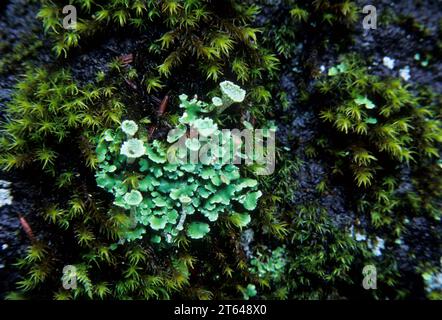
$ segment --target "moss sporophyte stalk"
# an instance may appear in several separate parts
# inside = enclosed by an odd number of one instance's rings
[[[250,213],[256,208],[258,200],[262,194],[258,189],[258,180],[242,176],[240,168],[232,159],[256,159],[260,152],[248,154],[242,152],[242,141],[227,131],[220,130],[216,120],[220,112],[234,103],[241,103],[245,97],[245,91],[233,83],[223,82],[221,86],[222,98],[212,99],[219,103],[207,103],[195,99],[189,100],[187,95],[180,95],[180,106],[184,111],[176,128],[170,131],[166,141],[153,140],[149,142],[147,130],[132,120],[124,120],[119,128],[106,130],[100,137],[97,147],[98,169],[96,176],[98,185],[114,195],[114,204],[130,212],[134,224],[125,231],[125,239],[129,241],[142,238],[144,234],[157,244],[163,240],[170,243],[182,232],[193,239],[200,239],[210,232],[210,226],[222,215],[227,215],[239,227],[245,227],[251,220]],[[265,130],[268,134],[276,129],[272,127]],[[200,157],[192,157],[193,153]]]

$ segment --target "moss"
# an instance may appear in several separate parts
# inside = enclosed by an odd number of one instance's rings
[[[24,36],[24,39],[13,47],[10,51],[5,49],[1,50],[2,54],[2,58],[0,60],[0,74],[6,74],[13,70],[22,69],[25,61],[35,57],[39,49],[43,47],[43,43],[35,34]]]
[[[424,90],[417,98],[399,79],[372,77],[357,56],[349,55],[343,59],[338,66],[332,68],[319,82],[306,103],[314,108],[324,126],[317,137],[307,149],[310,157],[326,154],[330,170],[329,181],[348,186],[348,193],[352,195],[352,202],[359,221],[366,221],[365,230],[370,230],[371,237],[382,235],[390,247],[404,235],[410,232],[409,221],[415,217],[423,217],[437,224],[441,217],[440,201],[442,186],[442,172],[439,164],[442,135],[442,124],[440,120],[440,109],[434,95],[430,100]],[[382,263],[382,270],[377,274],[385,285],[376,297],[386,296],[405,297],[413,294],[404,282],[404,276],[399,272],[395,255],[387,253]],[[394,283],[401,283],[401,289],[393,289]],[[432,241],[439,243],[441,237],[435,236]],[[421,263],[419,259],[414,262],[417,266]]]
[[[83,37],[91,37],[102,30],[128,28],[143,31],[155,25],[155,29],[161,30],[162,36],[149,44],[149,56],[158,55],[160,63],[146,71],[147,92],[163,88],[162,78],[169,77],[176,67],[193,59],[197,62],[194,69],[202,71],[205,77],[217,81],[222,75],[233,74],[239,81],[243,82],[262,77],[264,71],[274,75],[278,61],[274,56],[263,48],[256,45],[259,30],[249,26],[259,9],[254,5],[246,6],[237,1],[222,2],[218,1],[199,1],[187,0],[182,3],[175,1],[136,1],[132,3],[125,1],[108,1],[101,3],[93,3],[77,0],[72,3],[78,7],[79,22],[76,29],[70,31],[63,29],[61,8],[50,1],[44,1],[38,16],[42,19],[45,29],[55,41],[54,50],[57,56],[67,56],[70,49],[79,46]],[[225,63],[227,58],[232,61],[231,65]]]
[[[283,58],[292,58],[298,52],[297,47],[302,46],[305,42],[306,38],[313,34],[322,36],[316,37],[320,42],[319,47],[327,47],[331,41],[337,45],[345,39],[341,34],[352,34],[354,25],[358,19],[360,10],[354,1],[329,1],[325,0],[317,1],[306,1],[284,0],[280,2],[274,3],[264,0],[258,2],[272,10],[272,19],[265,26],[266,33],[264,35],[265,41],[272,45]],[[282,21],[275,25],[273,21]]]
[[[79,149],[84,156],[87,167],[92,168],[96,167],[96,159],[93,148],[91,149],[92,138],[97,131],[113,124],[118,123],[125,107],[115,94],[115,88],[111,85],[97,89],[91,84],[79,88],[68,71],[62,69],[55,72],[49,72],[44,69],[28,70],[23,80],[17,84],[13,99],[7,106],[6,110],[7,118],[2,124],[4,134],[0,142],[1,153],[0,164],[4,171],[36,164],[43,170],[55,176],[65,162],[60,157],[66,144],[73,142],[68,149],[75,153]]]
[[[314,147],[328,152],[332,158],[331,169],[335,175],[354,178],[354,183],[359,189],[359,208],[364,212],[370,213],[372,223],[376,226],[396,224],[399,229],[401,224],[397,219],[403,209],[413,212],[417,215],[426,215],[435,219],[440,219],[440,210],[437,201],[439,195],[432,192],[439,189],[441,172],[438,164],[440,143],[442,139],[441,123],[435,113],[432,105],[425,106],[396,79],[381,79],[369,75],[366,70],[355,57],[350,57],[340,64],[346,66],[344,71],[334,75],[329,75],[319,83],[315,101],[328,101],[319,105],[317,111],[319,116],[328,127],[325,135],[318,138]],[[397,191],[399,187],[401,174],[405,167],[410,170],[413,186],[406,195],[399,195]],[[432,181],[431,188],[424,181]]]
[[[365,68],[360,66],[360,61],[354,57],[350,57],[334,68],[329,69],[328,76],[320,82],[316,93],[317,101],[328,101],[317,108],[318,116],[333,129],[339,138],[340,143],[335,143],[324,137],[319,138],[316,145],[332,153],[336,160],[333,168],[334,172],[343,174],[348,171],[344,167],[350,169],[358,187],[369,187],[375,179],[378,172],[385,173],[395,166],[409,165],[413,162],[434,161],[439,157],[438,145],[441,141],[441,124],[435,116],[431,106],[422,106],[414,96],[396,79],[389,79],[381,80],[368,74]],[[340,71],[331,72],[336,69]]]

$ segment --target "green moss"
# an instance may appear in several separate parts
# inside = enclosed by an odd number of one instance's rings
[[[23,64],[28,60],[33,58],[36,54],[40,48],[42,48],[43,43],[35,34],[25,35],[22,41],[13,46],[12,50],[7,50],[0,47],[0,51],[2,55],[0,62],[0,74],[6,74],[14,70],[20,70],[23,68]]]
[[[163,88],[162,78],[169,77],[176,68],[186,61],[193,60],[197,62],[195,69],[201,70],[206,78],[218,81],[222,75],[233,73],[239,81],[243,82],[261,78],[265,71],[273,75],[276,70],[278,62],[275,56],[256,44],[259,30],[248,25],[259,11],[256,5],[244,5],[237,1],[230,1],[219,3],[215,1],[187,0],[182,2],[174,1],[136,1],[132,3],[127,1],[101,1],[92,3],[79,0],[71,2],[78,7],[79,19],[76,30],[63,30],[61,6],[49,1],[42,0],[43,6],[38,15],[42,19],[45,29],[55,41],[54,50],[57,56],[67,56],[69,50],[80,45],[82,39],[90,37],[103,30],[127,28],[144,31],[155,25],[156,29],[165,29],[161,37],[150,43],[148,56],[157,55],[161,61],[155,67],[148,70],[146,76],[147,92]],[[233,63],[227,63],[227,58]]]
[[[357,4],[353,1],[346,0],[342,1],[329,1],[325,0],[317,1],[309,1],[285,0],[274,4],[264,0],[259,1],[259,4],[271,7],[273,19],[265,27],[266,32],[264,36],[265,41],[272,45],[281,56],[285,58],[292,58],[296,52],[296,48],[303,43],[306,35],[317,34],[322,34],[325,36],[317,37],[323,41],[322,46],[328,46],[332,38],[337,43],[343,40],[342,35],[343,33],[351,34],[353,25],[358,21],[360,9]],[[273,21],[282,21],[274,25]]]
[[[287,232],[285,237],[278,243],[284,243],[283,246],[270,250],[264,246],[258,246],[250,263],[252,272],[251,279],[260,285],[259,296],[274,299],[336,299],[345,293],[338,289],[352,282],[351,275],[356,264],[356,259],[361,256],[362,248],[350,235],[337,228],[331,221],[326,209],[313,202],[306,202],[304,204],[296,206],[282,213],[283,218],[290,222],[286,226]]]
[[[332,68],[319,82],[306,103],[315,109],[324,126],[315,140],[306,150],[311,158],[320,155],[328,155],[327,162],[331,172],[328,180],[345,185],[351,192],[351,203],[359,219],[367,219],[368,225],[364,226],[364,230],[371,230],[368,234],[385,237],[386,246],[391,246],[410,230],[409,221],[415,217],[424,217],[433,223],[438,223],[441,217],[440,202],[442,186],[442,173],[440,165],[440,144],[442,140],[442,126],[437,97],[421,90],[418,97],[398,79],[372,76],[357,57],[352,55],[344,57],[338,66]],[[378,278],[384,285],[383,289],[375,295],[379,298],[387,296],[403,298],[410,295],[407,285],[397,266],[397,257],[388,251],[378,265]],[[369,253],[364,253],[366,259],[371,259]],[[414,263],[418,266],[422,263],[418,260]]]
[[[416,162],[437,160],[439,156],[438,145],[442,140],[441,122],[435,117],[431,107],[420,105],[418,101],[401,83],[399,79],[388,79],[382,80],[368,74],[366,70],[355,57],[349,57],[340,64],[339,71],[334,72],[334,67],[329,70],[328,76],[319,83],[316,94],[318,101],[327,101],[318,107],[318,114],[322,121],[333,129],[338,137],[335,142],[322,136],[316,143],[317,147],[332,153],[336,160],[333,167],[334,172],[344,174],[350,169],[355,182],[358,187],[369,187],[376,179],[377,174],[386,174],[392,166],[407,165]]]
[[[64,163],[60,158],[61,153],[66,152],[65,145],[70,144],[69,150],[75,152],[79,149],[83,153],[87,167],[94,168],[97,160],[91,147],[92,139],[97,131],[119,122],[121,116],[125,107],[114,94],[116,90],[112,86],[97,88],[90,84],[80,88],[73,79],[68,71],[62,69],[55,72],[49,72],[43,69],[37,69],[32,71],[28,71],[23,80],[18,83],[12,100],[6,107],[7,120],[2,122],[2,129],[4,133],[0,142],[0,164],[4,171],[36,164],[43,170],[55,176],[57,171],[63,167]]]

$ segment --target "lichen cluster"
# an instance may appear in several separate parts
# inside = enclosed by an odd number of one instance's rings
[[[235,143],[234,138],[230,133],[221,132],[211,117],[206,117],[210,111],[219,114],[219,109],[227,107],[234,102],[244,101],[245,91],[231,83],[221,83],[223,95],[221,106],[205,103],[196,99],[188,100],[188,96],[180,95],[181,107],[184,111],[177,127],[171,130],[167,138],[167,144],[157,140],[149,142],[147,132],[141,128],[132,120],[125,120],[118,130],[107,129],[100,138],[97,147],[99,170],[96,175],[98,185],[111,193],[115,196],[114,204],[129,211],[135,224],[126,232],[126,239],[131,240],[142,237],[147,229],[152,241],[158,243],[164,239],[170,243],[183,229],[191,239],[199,239],[205,236],[210,230],[209,222],[215,222],[220,215],[227,215],[229,221],[239,227],[245,227],[250,221],[250,216],[247,212],[255,209],[262,192],[256,191],[258,182],[254,179],[241,177],[239,167],[233,163],[233,158],[242,152],[241,144]],[[232,152],[232,158],[223,159],[223,156]],[[191,153],[197,153],[195,159],[188,159]]]
[[[1,111],[0,165],[5,174],[17,174],[38,187],[41,195],[25,215],[36,234],[26,253],[18,259],[19,281],[7,298],[100,299],[339,299],[348,298],[391,299],[417,297],[440,298],[440,270],[442,175],[441,146],[442,139],[441,98],[432,88],[382,74],[382,58],[367,53],[349,54],[351,40],[358,36],[359,1],[179,0],[84,0],[60,1],[42,0],[34,23],[42,25],[18,40],[1,42],[0,82],[8,72],[16,84]],[[380,21],[385,29],[393,25],[426,41],[414,59],[420,69],[429,71],[441,56],[440,28],[428,28],[413,17],[402,17],[391,12]],[[222,129],[258,129],[276,135],[275,170],[271,175],[259,175],[261,155],[243,154],[242,142]],[[365,265],[377,266],[379,287],[376,291],[362,289],[362,271]],[[75,29],[63,29],[63,6],[70,4],[77,8],[78,21]],[[75,290],[62,287],[66,265],[75,266],[78,286]],[[211,162],[228,153],[253,164]],[[183,158],[210,149],[203,161],[193,163]],[[418,286],[427,288],[423,294],[412,292]],[[14,202],[3,206],[2,210],[20,201],[14,193]],[[22,5],[13,0],[6,5]]]

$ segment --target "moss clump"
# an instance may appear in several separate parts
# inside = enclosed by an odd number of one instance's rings
[[[32,71],[28,71],[23,80],[17,84],[13,99],[6,107],[6,119],[2,124],[3,135],[0,141],[1,154],[0,159],[0,165],[5,170],[10,170],[14,168],[22,168],[28,165],[39,164],[41,169],[55,176],[58,168],[58,174],[65,163],[60,156],[66,151],[65,147],[67,143],[71,145],[68,149],[74,152],[80,150],[84,154],[87,167],[92,168],[96,166],[96,158],[90,144],[95,134],[99,130],[118,123],[125,107],[115,94],[116,90],[112,85],[97,88],[90,84],[80,88],[66,69],[53,72],[49,72],[43,69],[37,69]]]
[[[315,37],[314,41],[322,41],[316,45],[322,47],[326,47],[330,44],[331,40],[339,44],[343,39],[342,35],[352,33],[354,25],[358,20],[360,10],[355,1],[344,0],[342,1],[329,1],[325,0],[313,1],[283,0],[274,4],[265,0],[260,0],[260,4],[269,8],[272,12],[272,18],[265,26],[264,40],[273,46],[277,52],[284,58],[291,58],[296,54],[298,46],[302,44],[307,37],[313,38],[313,34],[322,36]],[[281,21],[275,25],[274,21]]]
[[[340,62],[337,73],[329,71],[329,75],[318,84],[315,101],[321,101],[317,109],[318,115],[324,123],[329,125],[326,135],[316,139],[315,149],[320,148],[332,157],[331,168],[334,174],[345,177],[352,176],[361,196],[359,203],[359,209],[370,213],[372,221],[376,226],[392,223],[398,226],[403,224],[397,217],[410,211],[417,215],[426,215],[436,219],[440,218],[440,205],[437,200],[441,183],[441,169],[438,165],[440,145],[442,141],[442,130],[441,123],[431,105],[425,106],[397,79],[382,79],[369,75],[359,60],[354,57],[350,57]],[[409,172],[413,187],[404,195],[397,191],[400,184],[401,174],[404,170]]]
[[[356,56],[347,56],[336,66],[329,69],[328,74],[321,79],[307,101],[309,105],[314,107],[324,126],[317,137],[306,150],[309,157],[317,157],[319,153],[326,155],[330,170],[329,181],[346,186],[351,198],[351,203],[356,213],[355,227],[361,227],[368,232],[368,249],[373,250],[374,239],[381,239],[386,248],[392,248],[402,243],[402,237],[410,233],[412,228],[411,222],[418,217],[429,223],[439,223],[441,217],[442,173],[440,163],[440,151],[442,139],[442,124],[440,120],[440,111],[434,99],[428,99],[422,91],[417,98],[399,79],[373,77]],[[396,296],[403,297],[411,294],[407,289],[406,281],[398,268],[396,256],[387,249],[385,255],[378,264],[378,276],[385,284],[385,288],[378,296]],[[440,244],[440,236],[432,234],[432,241]],[[416,268],[420,268],[423,262],[413,257]],[[401,283],[401,289],[395,291],[393,283]],[[363,254],[369,258],[370,254]]]
[[[156,41],[152,42],[149,51],[153,53],[160,53],[167,58],[158,66],[157,71],[160,76],[168,76],[174,67],[191,57],[196,58],[207,77],[217,81],[227,67],[226,62],[227,57],[233,58],[230,72],[234,72],[239,80],[244,81],[249,79],[251,74],[255,78],[262,74],[262,70],[274,71],[277,60],[274,56],[256,45],[258,29],[248,26],[260,9],[254,5],[245,5],[237,1],[220,2],[216,1],[186,0],[181,2],[177,1],[136,1],[132,2],[115,0],[92,2],[80,0],[70,2],[78,8],[79,20],[75,29],[71,30],[64,29],[62,25],[63,17],[60,4],[56,5],[51,1],[42,0],[43,5],[38,15],[42,19],[44,28],[55,41],[54,50],[58,56],[63,54],[67,56],[69,50],[80,45],[80,38],[89,37],[104,29],[112,28],[116,29],[130,26],[138,30],[145,30],[155,24],[163,26],[167,31]],[[148,91],[162,86],[158,79],[151,75],[147,80]]]
[[[344,60],[337,66],[329,69],[328,76],[317,85],[316,100],[322,102],[318,109],[318,115],[324,123],[328,124],[337,136],[335,140],[321,138],[316,142],[317,146],[332,154],[335,160],[333,168],[334,172],[343,174],[350,169],[358,187],[369,187],[380,176],[387,174],[392,166],[409,165],[415,162],[420,163],[424,161],[435,162],[439,157],[438,145],[442,140],[441,122],[436,118],[431,107],[420,105],[418,99],[397,79],[391,79],[381,80],[374,76],[369,75],[359,60],[353,56]]]
[[[247,5],[237,0],[221,1],[214,0],[208,1],[196,0],[174,1],[139,1],[131,2],[118,0],[86,2],[81,0],[71,1],[77,7],[79,20],[76,29],[67,30],[62,27],[61,4],[56,5],[51,1],[43,0],[43,6],[39,13],[46,31],[55,42],[54,49],[57,56],[67,56],[70,50],[81,45],[82,41],[97,35],[102,30],[119,30],[123,28],[133,30],[137,33],[153,29],[156,38],[150,39],[145,47],[136,53],[136,57],[144,61],[149,58],[150,64],[141,63],[138,71],[143,77],[143,85],[150,94],[164,89],[166,85],[176,82],[177,74],[181,77],[191,73],[197,78],[218,82],[223,76],[243,83],[247,82],[250,87],[250,101],[253,102],[252,115],[265,120],[259,109],[266,110],[272,95],[262,79],[276,77],[279,61],[266,47],[258,45],[258,36],[260,30],[250,26],[260,9],[255,5]]]

